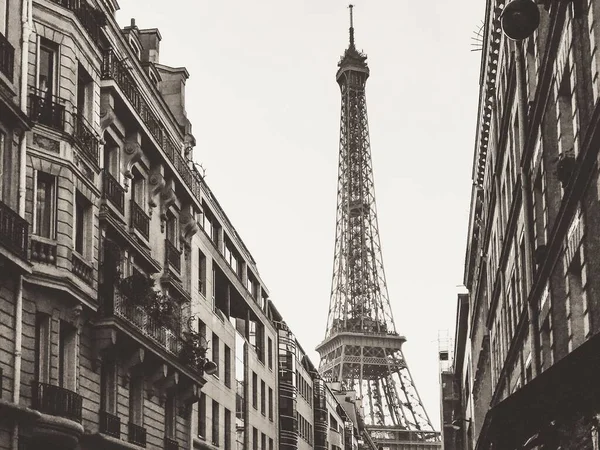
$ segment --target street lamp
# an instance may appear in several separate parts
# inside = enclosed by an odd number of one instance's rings
[[[520,41],[530,36],[536,30],[539,25],[540,19],[539,11],[537,5],[531,0],[512,0],[504,9],[501,15],[501,26],[506,36],[511,39]]]

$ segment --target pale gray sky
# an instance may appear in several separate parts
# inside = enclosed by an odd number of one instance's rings
[[[348,0],[229,0],[120,0],[119,23],[125,26],[133,16],[140,28],[159,28],[162,35],[160,63],[187,67],[191,75],[186,88],[186,107],[197,142],[195,157],[206,169],[208,183],[254,257],[274,302],[316,365],[319,359],[313,349],[324,338],[332,273],[335,227],[340,98],[335,76],[338,61],[348,43]],[[462,283],[476,118],[480,52],[471,52],[471,38],[483,19],[483,0],[444,1],[355,0],[355,44],[367,53],[371,75],[367,84],[367,100],[380,232],[389,292],[397,329],[408,338],[403,350],[418,389],[434,425],[439,428],[438,329],[454,329],[457,286]]]

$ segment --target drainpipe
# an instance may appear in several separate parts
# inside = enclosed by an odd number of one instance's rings
[[[15,318],[14,370],[13,381],[13,403],[17,405],[20,403],[21,366],[22,356],[22,330],[23,308],[23,276],[19,275],[16,283],[15,308],[14,314]],[[28,57],[29,54],[28,49],[29,40],[32,30],[32,0],[23,0],[21,21],[22,25],[22,31],[20,95],[20,108],[26,115],[27,111],[27,103]],[[18,211],[20,216],[25,218],[26,180],[26,131],[24,130],[22,134],[20,142],[19,154]],[[15,421],[12,437],[12,450],[18,450],[19,422]]]
[[[521,160],[520,169],[522,201],[524,213],[524,236],[527,285],[531,288],[533,280],[532,241],[530,185],[531,185],[527,171],[523,165],[523,158],[525,151],[525,147],[527,120],[527,101],[525,87],[525,73],[523,47],[523,40],[515,41],[516,92],[518,100],[518,104],[519,138],[521,150]],[[531,341],[532,363],[532,373],[533,377],[538,375],[540,367],[539,358],[539,344],[538,313],[536,305],[527,300],[527,306],[529,321],[529,332]]]

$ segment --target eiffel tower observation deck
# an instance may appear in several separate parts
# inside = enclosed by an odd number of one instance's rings
[[[341,386],[344,390],[356,392],[362,403],[366,431],[377,446],[397,450],[419,449],[426,450],[441,448],[439,433],[435,431],[421,401],[402,352],[402,346],[406,339],[396,331],[388,295],[379,237],[365,93],[366,82],[370,74],[365,55],[355,47],[352,8],[350,4],[350,42],[339,63],[336,79],[341,91],[341,108],[336,231],[331,295],[325,339],[317,348],[321,358],[319,370],[324,379]]]

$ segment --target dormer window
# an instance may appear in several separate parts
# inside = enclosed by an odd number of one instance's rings
[[[155,73],[151,70],[149,70],[149,77],[151,82],[157,87],[158,87],[158,78],[157,78]]]
[[[140,47],[135,40],[135,39],[130,36],[129,39],[129,43],[132,49],[136,55],[139,61],[141,58],[141,51]]]

